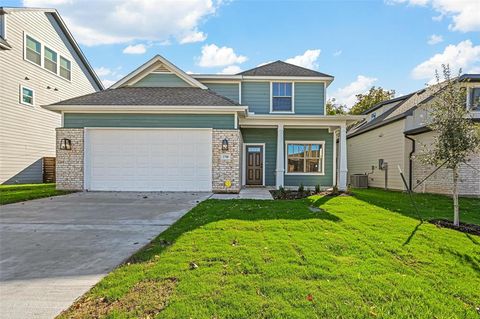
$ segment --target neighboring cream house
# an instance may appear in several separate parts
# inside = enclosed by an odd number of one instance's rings
[[[43,157],[55,157],[55,128],[61,127],[61,116],[57,113],[46,110],[40,105],[46,105],[77,96],[102,90],[103,86],[56,10],[50,9],[12,8],[0,7],[0,184],[27,183],[42,182]]]
[[[368,174],[369,186],[400,190],[404,190],[405,188],[398,170],[398,165],[403,170],[409,186],[418,192],[441,193],[447,194],[451,192],[452,184],[451,170],[440,169],[417,187],[420,182],[436,169],[423,164],[414,156],[421,153],[424,148],[432,144],[434,133],[426,125],[428,121],[427,103],[440,88],[440,84],[397,98],[379,103],[364,112],[368,119],[348,131],[347,135],[348,169],[349,175],[356,174]],[[460,169],[460,195],[480,196],[480,154],[474,154],[467,165],[462,165]],[[471,114],[474,121],[480,121],[480,74],[467,74],[460,77],[459,81],[467,88],[467,98],[466,105],[471,110]],[[383,169],[381,166],[383,160]]]

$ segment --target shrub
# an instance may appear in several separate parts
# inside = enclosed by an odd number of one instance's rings
[[[337,195],[339,194],[339,190],[337,185],[335,185],[334,187],[333,185],[332,193],[333,195]]]
[[[315,193],[318,194],[321,192],[321,188],[319,184],[318,184],[316,185],[315,186]]]
[[[303,193],[305,189],[304,190],[304,186],[302,182],[299,186],[298,191],[298,193]]]

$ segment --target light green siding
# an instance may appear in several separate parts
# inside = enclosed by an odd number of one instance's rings
[[[234,115],[214,114],[122,114],[120,113],[106,114],[65,113],[64,116],[64,127],[69,128],[96,127],[109,127],[164,128],[205,128],[230,129],[234,129]]]
[[[131,86],[138,87],[190,87],[190,85],[186,82],[174,74],[151,73],[146,76],[142,79]]]
[[[307,114],[324,115],[324,84],[322,83],[310,82],[312,83],[302,82],[295,82],[294,98],[294,102],[295,114]]]
[[[237,83],[204,83],[207,87],[218,94],[219,94],[226,97],[235,102],[239,103],[239,84]]]
[[[314,186],[318,184],[322,186],[333,186],[333,165],[334,161],[333,154],[333,149],[334,145],[333,140],[333,134],[328,132],[328,129],[285,129],[284,134],[285,141],[325,141],[325,156],[324,167],[325,175],[291,175],[285,174],[284,179],[285,186],[298,186],[302,184],[305,186]],[[286,155],[286,148],[285,153]]]
[[[258,128],[245,128],[241,130],[244,143],[265,143],[265,186],[275,186],[276,155],[277,147],[277,130],[273,128],[262,129]],[[242,170],[246,170],[243,167]]]
[[[249,106],[249,112],[253,112],[257,114],[268,114],[270,111],[270,82],[242,82],[242,104]]]

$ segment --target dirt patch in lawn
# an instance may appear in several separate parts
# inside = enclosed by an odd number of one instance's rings
[[[430,223],[434,224],[439,227],[453,229],[462,232],[480,236],[480,225],[462,223],[461,222],[459,226],[455,226],[452,221],[451,221],[444,219],[432,219],[434,220],[430,220]]]
[[[275,200],[293,200],[306,198],[313,195],[328,196],[334,197],[337,196],[350,196],[349,193],[345,192],[335,191],[327,191],[317,192],[306,190],[302,192],[297,191],[293,190],[271,190],[270,192]]]
[[[85,319],[90,318],[102,318],[121,313],[133,318],[153,318],[165,308],[169,298],[176,286],[177,282],[177,278],[168,278],[161,280],[146,280],[138,282],[132,289],[119,299],[110,301],[105,298],[93,298],[89,296],[82,298],[76,302],[67,310],[61,314],[57,318]]]

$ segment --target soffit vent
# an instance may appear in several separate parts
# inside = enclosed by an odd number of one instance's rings
[[[163,64],[159,64],[158,67],[152,72],[159,73],[171,73],[171,71]]]

